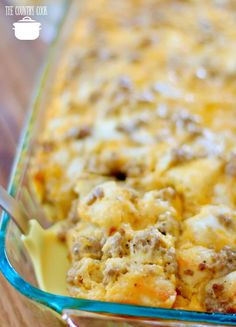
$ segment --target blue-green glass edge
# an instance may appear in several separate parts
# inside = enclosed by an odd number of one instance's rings
[[[23,295],[32,300],[42,304],[54,310],[60,314],[66,309],[74,309],[91,312],[138,317],[155,319],[182,320],[180,321],[199,322],[232,325],[236,326],[236,314],[207,313],[174,309],[156,308],[141,306],[99,301],[81,299],[51,294],[41,290],[31,285],[22,278],[13,267],[8,259],[6,251],[5,242],[7,229],[10,219],[7,213],[3,213],[1,218],[0,233],[0,270],[9,283]],[[30,135],[34,124],[36,112],[36,108],[40,100],[50,67],[51,60],[53,59],[53,50],[51,49],[46,65],[44,67],[44,71],[38,88],[36,88],[37,92],[34,96],[30,112],[18,146],[9,184],[8,190],[11,195],[15,196],[19,181],[20,167],[24,159],[30,139]],[[60,31],[64,21],[62,21],[59,28],[52,49],[60,37]],[[68,5],[66,5],[65,11],[68,11]]]

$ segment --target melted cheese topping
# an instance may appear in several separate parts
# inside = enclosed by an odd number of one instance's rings
[[[204,1],[156,0],[97,0],[84,2],[73,32],[63,53],[60,66],[45,115],[45,123],[36,149],[31,161],[30,180],[36,195],[51,221],[64,220],[60,236],[67,244],[71,266],[68,272],[67,283],[69,293],[76,297],[191,310],[235,312],[236,228],[236,193],[235,188],[236,166],[236,121],[235,117],[236,91],[236,38],[235,1],[208,0]]]

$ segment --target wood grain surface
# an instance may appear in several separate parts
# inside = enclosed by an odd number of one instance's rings
[[[15,38],[13,34],[12,27],[13,20],[5,16],[5,4],[3,0],[0,4],[0,34],[1,38],[0,45],[0,184],[6,186],[8,181],[12,163],[24,118],[28,108],[32,92],[39,70],[47,51],[46,45],[39,40],[33,41],[20,41]],[[25,309],[25,304],[23,298],[8,284],[4,278],[0,274],[0,327],[29,327],[27,326],[43,327],[30,311]]]

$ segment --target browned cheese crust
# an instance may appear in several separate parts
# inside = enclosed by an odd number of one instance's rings
[[[236,189],[235,185],[236,169],[236,1],[202,0],[94,0],[84,2],[79,12],[78,19],[63,53],[50,100],[45,114],[44,125],[38,144],[31,161],[30,177],[33,190],[48,216],[53,221],[64,220],[61,238],[66,240],[71,262],[71,268],[68,273],[68,290],[72,296],[107,301],[113,301],[160,307],[205,311],[236,312]]]

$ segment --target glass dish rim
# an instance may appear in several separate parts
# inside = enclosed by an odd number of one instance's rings
[[[7,229],[11,219],[7,213],[3,212],[0,221],[0,271],[12,286],[20,293],[29,299],[46,306],[52,309],[61,315],[64,309],[71,309],[96,313],[155,319],[160,319],[201,323],[207,323],[231,325],[236,325],[236,314],[211,313],[163,308],[150,307],[119,303],[90,300],[52,294],[41,290],[24,280],[18,273],[11,264],[8,258],[5,245]],[[25,121],[25,125],[23,129],[17,150],[11,174],[8,190],[11,195],[15,197],[19,182],[19,177],[22,163],[24,160],[36,117],[36,109],[40,101],[41,94],[43,93],[44,88],[50,68],[50,64],[53,56],[53,50],[59,38],[59,32],[57,35],[49,52],[48,59],[43,69],[40,82],[36,86],[36,93],[33,94],[32,101],[28,115]],[[58,31],[63,27],[63,21],[59,26]]]

